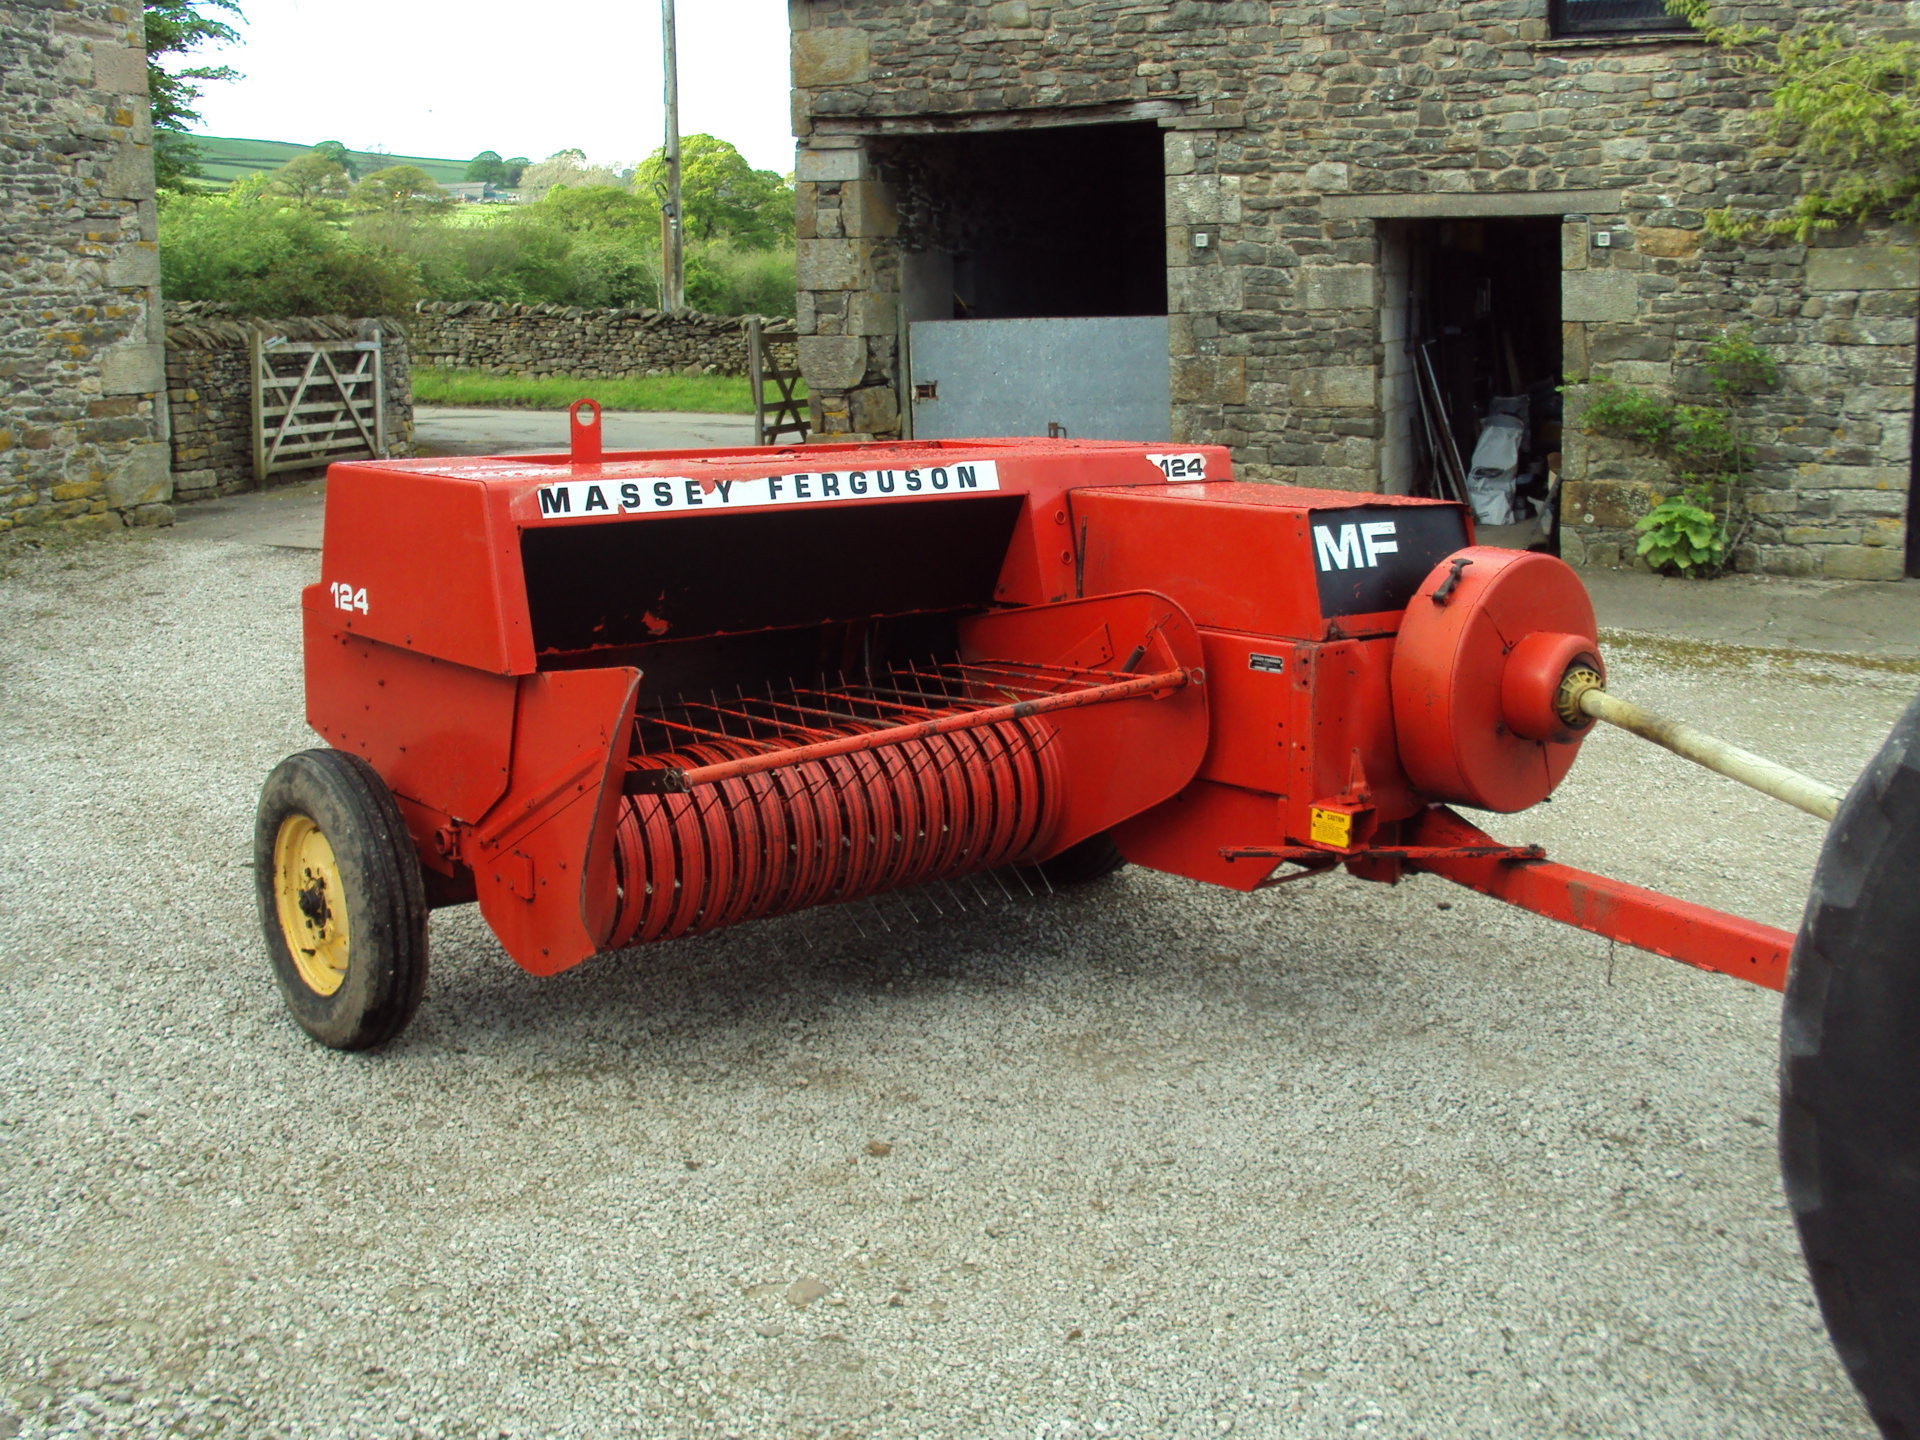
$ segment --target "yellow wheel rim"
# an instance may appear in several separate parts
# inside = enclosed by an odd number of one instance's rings
[[[332,996],[344,982],[349,961],[349,927],[344,884],[331,844],[311,818],[296,814],[285,817],[276,836],[273,855],[274,883],[279,924],[298,974],[307,987],[320,996]]]

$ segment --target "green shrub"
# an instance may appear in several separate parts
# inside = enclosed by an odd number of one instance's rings
[[[723,315],[794,316],[796,305],[795,252],[791,249],[743,249],[724,242],[688,248],[684,262],[688,305],[698,310]]]
[[[254,191],[229,195],[169,194],[161,203],[160,252],[163,291],[169,299],[225,301],[241,313],[271,318],[323,314],[374,315],[400,313],[425,294],[418,267],[402,256],[355,239],[313,213],[283,206],[279,201]]]

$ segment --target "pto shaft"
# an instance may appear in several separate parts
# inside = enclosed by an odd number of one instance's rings
[[[1843,797],[1839,791],[1787,767],[1720,740],[1684,722],[1667,718],[1613,696],[1597,685],[1585,685],[1570,697],[1582,714],[1629,731],[1698,764],[1830,823],[1835,817]]]

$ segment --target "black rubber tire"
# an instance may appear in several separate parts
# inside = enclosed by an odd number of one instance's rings
[[[1103,878],[1123,868],[1126,863],[1107,831],[1077,843],[1048,859],[1029,865],[1016,867],[1034,887],[1058,890],[1077,887]]]
[[[1795,949],[1785,999],[1782,1047],[1780,1150],[1786,1189],[1829,1333],[1872,1417],[1886,1437],[1920,1438],[1920,704],[1917,698],[1846,798],[1825,842]]]
[[[296,753],[279,764],[265,782],[257,814],[254,851],[259,913],[274,973],[293,1018],[313,1039],[338,1050],[364,1050],[392,1040],[411,1021],[423,997],[427,971],[427,904],[419,858],[395,801],[377,772],[361,758],[327,748]],[[293,816],[310,820],[331,846],[343,890],[348,926],[344,979],[332,994],[322,994],[301,976],[278,912],[274,851],[282,826]]]

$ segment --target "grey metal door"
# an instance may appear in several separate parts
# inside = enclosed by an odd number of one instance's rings
[[[916,439],[1046,435],[1054,425],[1071,437],[1163,442],[1170,440],[1170,376],[1167,316],[921,321],[909,325],[909,360],[913,431]]]

